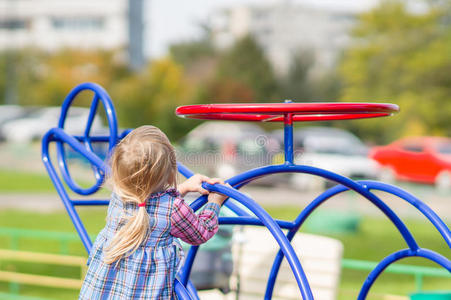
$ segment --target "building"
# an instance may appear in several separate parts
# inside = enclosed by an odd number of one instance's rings
[[[143,24],[142,10],[143,0],[39,0],[0,0],[0,50],[32,47],[52,51],[67,47],[85,49],[108,49],[129,48],[131,53],[131,65],[138,65],[143,62],[142,28]],[[134,63],[133,59],[140,60]]]
[[[358,11],[354,9],[343,9],[315,6],[311,4],[294,3],[290,1],[285,1],[267,5],[254,5],[235,7],[217,11],[210,17],[210,23],[213,30],[214,42],[217,47],[222,48],[228,47],[236,40],[248,34],[252,35],[262,47],[273,65],[277,73],[285,73],[289,68],[292,56],[298,52],[307,50],[313,52],[315,59],[315,69],[320,70],[332,67],[343,49],[350,43],[350,30],[355,22]]]

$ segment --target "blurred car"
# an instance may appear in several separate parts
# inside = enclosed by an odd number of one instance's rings
[[[451,189],[451,139],[440,137],[416,137],[412,138],[406,138],[399,140],[385,146],[374,147],[369,155],[383,166],[383,180],[387,181],[391,181],[395,179],[429,184],[433,184],[440,189]]]
[[[178,155],[178,160],[190,167],[198,172],[203,172],[210,176],[225,178],[229,178],[242,172],[253,168],[270,164],[272,160],[271,153],[271,148],[276,141],[269,138],[265,131],[255,124],[245,123],[213,121],[203,123],[187,134],[180,144]]]
[[[61,107],[43,107],[45,108],[40,108],[24,117],[12,120],[4,124],[1,129],[1,135],[4,136],[7,141],[18,142],[30,142],[39,139],[51,128],[57,126],[61,111]],[[89,115],[89,109],[81,107],[71,107],[65,122],[65,131],[71,134],[79,134],[83,132]],[[102,129],[102,121],[97,115],[93,122],[91,131],[92,130]]]
[[[26,116],[35,110],[36,110],[36,108],[30,107],[25,107],[17,105],[0,105],[0,139],[1,141],[5,140],[5,138],[2,134],[1,128],[7,123],[11,121],[16,119],[25,117]]]
[[[369,149],[361,140],[351,133],[341,129],[326,127],[304,127],[306,128],[296,129],[293,134],[294,142],[294,162],[298,164],[312,166],[324,169],[354,179],[378,179],[380,169],[378,163],[374,160],[368,157]],[[324,189],[332,183],[317,176],[306,174],[297,173],[292,175],[291,182],[296,189]],[[278,130],[274,134],[283,142],[283,131]]]

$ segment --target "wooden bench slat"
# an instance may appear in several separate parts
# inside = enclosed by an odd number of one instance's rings
[[[3,249],[0,249],[0,260],[11,260],[31,262],[51,264],[61,265],[76,266],[84,266],[86,263],[86,258],[78,256],[74,256],[53,254],[41,253],[37,252],[19,251]]]
[[[32,285],[52,287],[57,288],[80,289],[82,285],[82,280],[77,279],[63,278],[54,277],[41,275],[27,274],[5,271],[0,271],[0,281],[13,282]]]

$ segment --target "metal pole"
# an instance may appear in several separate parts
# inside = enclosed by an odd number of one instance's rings
[[[143,43],[143,14],[144,0],[128,0],[128,35],[129,39],[128,44],[128,48],[129,60],[130,68],[135,71],[139,71],[144,66]]]

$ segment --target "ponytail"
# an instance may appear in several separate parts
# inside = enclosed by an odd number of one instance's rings
[[[110,264],[130,255],[141,245],[146,241],[149,233],[150,223],[150,217],[145,207],[146,200],[153,193],[162,191],[175,186],[177,170],[175,151],[165,134],[155,127],[147,125],[135,129],[122,139],[115,148],[109,160],[111,171],[108,176],[108,183],[123,203],[135,203],[138,207],[137,212],[132,216],[127,217],[123,226],[115,234],[104,249],[104,263]]]
[[[119,230],[104,251],[104,261],[106,264],[110,264],[123,258],[128,256],[136,250],[145,240],[147,238],[149,226],[149,216],[146,210],[145,206],[140,206],[137,213],[129,218],[127,223]]]

